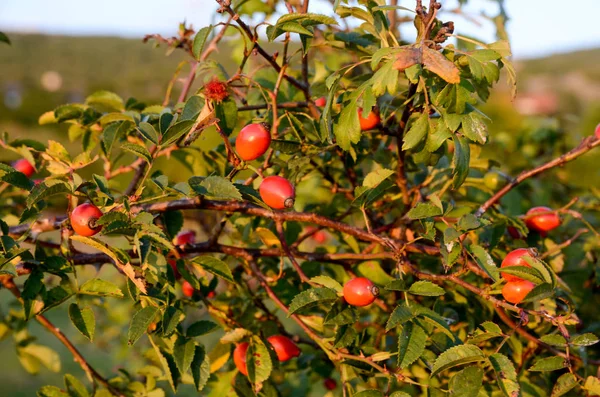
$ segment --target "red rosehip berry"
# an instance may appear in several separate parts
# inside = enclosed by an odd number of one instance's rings
[[[244,342],[237,345],[234,351],[233,357],[236,368],[244,375],[247,376],[248,374],[246,360],[246,354],[249,346],[249,342]]]
[[[364,131],[370,130],[376,127],[380,122],[380,116],[372,110],[371,110],[366,118],[362,118],[362,113],[363,109],[362,108],[358,108],[358,113],[361,130]]]
[[[349,280],[343,287],[343,296],[347,303],[351,305],[360,307],[369,305],[376,299],[379,294],[379,288],[369,279],[363,277],[360,277]]]
[[[34,167],[28,160],[24,159],[19,159],[12,164],[13,168],[27,176],[28,178],[32,176],[35,172],[35,168]]]
[[[236,150],[240,158],[245,161],[251,161],[263,155],[267,150],[271,142],[271,137],[269,127],[263,123],[255,123],[244,126],[238,135],[235,142]]]
[[[504,286],[502,290],[502,294],[505,300],[511,303],[516,304],[520,303],[535,286],[535,284],[527,280],[521,280],[519,281],[513,281],[509,282]]]
[[[182,291],[185,297],[191,298],[194,294],[195,290],[194,288],[189,282],[185,281],[182,284]]]
[[[210,299],[211,299],[215,297],[216,296],[216,292],[215,291],[211,291],[205,296]]]
[[[552,230],[560,226],[561,222],[560,217],[550,208],[541,206],[532,208],[526,213],[525,222],[529,229],[544,233]]]
[[[520,248],[514,250],[507,254],[501,264],[501,268],[513,266],[520,266],[531,267],[524,258],[525,257],[535,258],[536,254],[534,250],[526,248]],[[510,282],[522,281],[522,279],[514,275],[508,274],[504,272],[501,272],[502,277],[507,281]]]
[[[595,134],[596,139],[600,139],[600,124],[598,124],[595,129],[594,136]]]
[[[272,345],[278,358],[280,362],[284,362],[290,360],[291,358],[299,356],[301,352],[294,342],[288,338],[282,335],[275,335],[268,338],[268,342]]]
[[[196,237],[196,232],[191,230],[190,230],[179,233],[173,240],[174,245],[179,246],[183,246],[187,244],[191,244],[195,243]]]
[[[285,178],[278,176],[271,176],[264,178],[259,188],[259,192],[262,199],[268,206],[274,209],[284,209],[293,207],[295,198],[295,190],[291,183]]]
[[[325,96],[323,96],[315,100],[315,105],[318,107],[324,107],[326,104],[327,100]]]
[[[97,221],[103,214],[99,208],[90,203],[85,203],[78,206],[71,212],[70,219],[71,225],[74,231],[79,235],[88,237],[96,234],[103,228],[97,224]]]
[[[331,391],[336,389],[337,385],[337,383],[334,379],[330,378],[326,378],[324,381],[324,386],[326,389]]]

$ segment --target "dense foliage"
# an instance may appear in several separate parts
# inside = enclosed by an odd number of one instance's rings
[[[600,395],[599,352],[590,347],[597,343],[600,273],[599,190],[575,188],[562,176],[560,185],[532,183],[538,175],[566,164],[600,145],[599,130],[565,153],[556,144],[556,129],[542,125],[525,130],[518,146],[505,142],[508,155],[524,158],[502,165],[483,156],[489,118],[478,107],[486,102],[502,74],[514,90],[516,78],[503,25],[503,9],[495,19],[499,40],[490,44],[454,34],[454,23],[440,18],[442,2],[417,0],[415,10],[377,0],[334,3],[335,17],[310,13],[309,1],[218,1],[221,22],[195,31],[182,24],[177,37],[149,36],[145,38],[189,57],[170,80],[163,104],[148,104],[107,91],[94,92],[82,103],[65,104],[40,116],[40,124],[61,123],[82,149],[72,154],[60,142],[2,137],[0,145],[23,159],[10,165],[0,164],[1,283],[15,298],[0,324],[0,337],[12,338],[25,371],[59,370],[54,351],[34,340],[28,330],[34,320],[62,342],[84,371],[38,390],[39,396],[162,396],[190,385],[206,396],[480,396]],[[99,373],[45,313],[66,306],[73,327],[93,344],[105,333],[121,341],[127,357],[117,374]],[[236,68],[225,68],[212,58],[223,40],[231,39]],[[195,174],[188,180],[169,178],[160,167],[175,164]],[[414,23],[416,41],[409,43],[400,39],[399,24]],[[268,52],[265,41],[282,42],[277,53]],[[119,270],[111,278],[101,271],[108,266]],[[252,24],[264,12],[271,22]],[[103,174],[88,172],[96,164],[102,164]],[[539,207],[516,215],[515,207]],[[128,323],[114,320],[118,312]]]

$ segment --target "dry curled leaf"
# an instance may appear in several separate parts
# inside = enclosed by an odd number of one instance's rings
[[[439,52],[424,46],[422,57],[422,61],[425,68],[436,74],[449,83],[454,84],[458,84],[460,81],[460,74],[459,70],[454,63],[450,61]]]
[[[421,51],[418,49],[413,47],[409,47],[402,50],[397,56],[393,66],[397,71],[402,71],[420,62],[421,55]]]

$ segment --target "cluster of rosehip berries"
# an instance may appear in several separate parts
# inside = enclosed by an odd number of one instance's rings
[[[534,230],[542,234],[544,234],[560,226],[561,222],[560,217],[551,209],[547,207],[534,207],[527,212],[525,218],[525,223],[530,230]],[[535,284],[527,280],[522,279],[514,275],[501,272],[502,276],[507,282],[502,290],[503,297],[509,302],[516,304],[520,303],[535,286]],[[535,260],[536,254],[534,249],[520,248],[509,252],[502,262],[501,267],[518,266],[531,267],[524,258],[528,257]],[[509,228],[509,233],[515,237],[515,232],[518,237],[518,233],[514,228],[512,232]]]
[[[255,123],[244,126],[236,138],[235,146],[239,157],[245,161],[252,161],[263,155],[269,148],[271,141],[271,136],[268,125],[264,123]],[[295,191],[293,185],[285,178],[278,176],[270,176],[264,178],[259,188],[259,192],[262,199],[268,206],[274,209],[284,209],[293,207],[295,198]]]

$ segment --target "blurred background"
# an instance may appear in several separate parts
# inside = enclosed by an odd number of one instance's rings
[[[83,101],[86,96],[100,89],[113,91],[123,98],[134,97],[149,104],[162,104],[166,87],[178,65],[185,57],[177,51],[166,55],[166,47],[157,48],[153,42],[143,44],[142,37],[156,33],[169,37],[177,35],[178,26],[183,21],[197,29],[220,20],[214,0],[105,0],[98,2],[67,0],[0,0],[0,31],[7,33],[12,43],[9,47],[0,42],[0,133],[8,132],[11,138],[32,138],[42,141],[53,139],[68,144],[67,127],[54,125],[40,126],[37,121],[41,114],[65,103]],[[572,147],[584,136],[590,135],[600,120],[600,34],[597,21],[600,7],[599,0],[582,0],[568,3],[563,0],[528,1],[518,0],[472,0],[458,8],[464,1],[443,1],[445,13],[440,18],[455,21],[456,33],[485,42],[496,41],[496,24],[503,7],[508,17],[507,34],[511,42],[518,79],[518,95],[513,101],[506,83],[500,83],[483,111],[490,117],[490,144],[485,149],[485,155],[503,162],[502,172],[513,176],[521,169],[529,168]],[[44,369],[33,379],[20,366],[12,342],[0,342],[0,396],[35,396],[35,391],[44,384],[62,385],[61,376]],[[590,153],[547,177],[538,178],[535,183],[556,183],[566,179],[586,191],[597,189],[600,184],[600,169],[596,154]],[[99,323],[98,338],[105,348],[103,355],[90,357],[90,362],[106,373],[113,373],[129,350],[115,352],[110,349],[122,335],[102,335]],[[40,343],[51,347],[60,353],[63,370],[82,377],[81,371],[59,343],[45,334],[37,324],[32,324],[32,333],[40,338]],[[75,332],[61,308],[47,314],[90,355],[85,339]],[[521,213],[529,203],[524,191],[515,190],[504,199],[513,205],[508,207],[510,212]],[[235,72],[235,65],[226,42],[214,56],[230,74]],[[329,2],[313,0],[310,11],[333,15]],[[0,315],[5,316],[12,310],[5,304],[6,296],[0,293]],[[129,320],[109,311],[106,322]],[[412,27],[406,26],[402,31],[404,40],[411,40]],[[180,166],[174,174],[182,180],[190,176]],[[15,159],[7,152],[0,152],[0,162]],[[257,12],[252,16],[255,23],[265,20],[264,14]],[[414,8],[414,0],[400,0],[399,5]],[[56,364],[56,357],[50,356],[44,358],[50,366]],[[249,0],[259,6],[269,0]],[[538,204],[546,204],[549,198],[538,198]],[[175,93],[182,84],[175,82]],[[78,142],[67,148],[74,150]],[[113,271],[105,266],[103,272]]]

